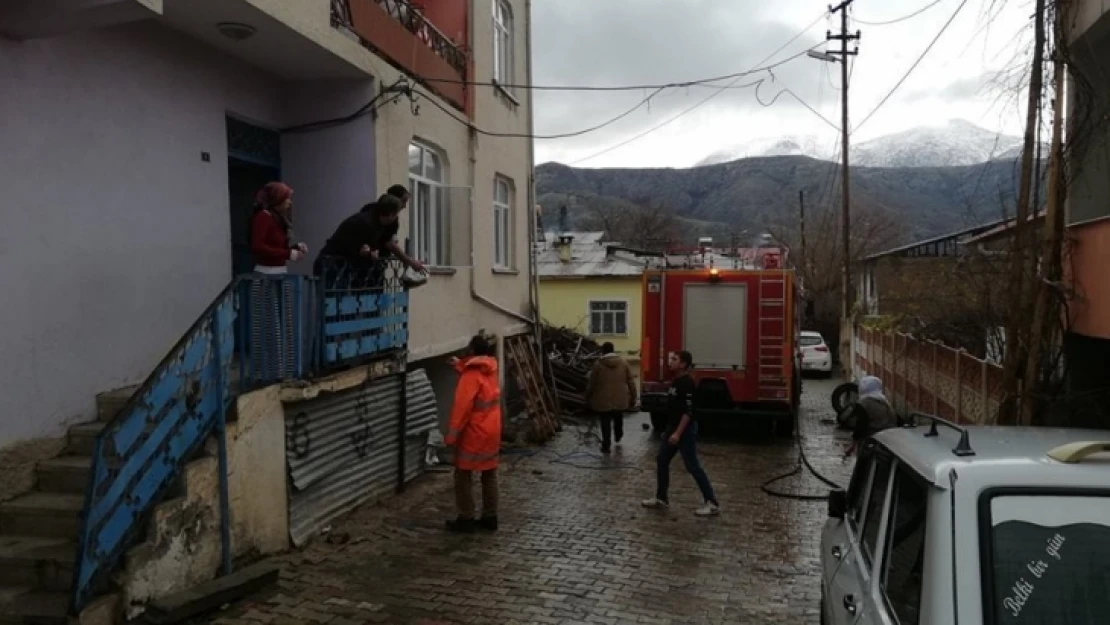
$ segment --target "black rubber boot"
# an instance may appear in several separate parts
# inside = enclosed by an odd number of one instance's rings
[[[459,533],[470,533],[475,531],[475,521],[472,519],[459,517],[453,520],[448,520],[446,523],[446,529],[449,531]]]
[[[477,528],[483,531],[498,531],[498,518],[495,516],[490,516],[488,517],[482,517],[477,523]]]

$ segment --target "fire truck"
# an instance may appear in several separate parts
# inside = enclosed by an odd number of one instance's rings
[[[691,352],[695,364],[692,373],[696,386],[693,403],[694,416],[705,424],[744,421],[766,426],[776,436],[792,437],[801,389],[798,337],[800,332],[799,287],[782,248],[768,245],[720,254],[700,245],[694,253],[667,254],[657,266],[648,268],[643,277],[643,308],[641,358],[641,407],[650,414],[654,430],[663,432],[669,375],[666,365],[668,353],[684,350]]]

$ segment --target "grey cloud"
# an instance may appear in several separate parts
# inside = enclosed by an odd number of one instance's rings
[[[750,68],[798,33],[801,25],[780,21],[767,6],[772,3],[728,2],[717,0],[546,0],[533,4],[535,83],[604,85],[673,82],[739,72]],[[537,133],[554,134],[572,131],[606,120],[631,107],[645,97],[647,92],[536,92]],[[664,93],[649,105],[611,128],[561,143],[565,147],[604,147],[658,123],[713,92],[706,87],[695,87]],[[769,102],[784,84],[814,105],[823,75],[817,60],[800,59],[775,70],[776,83],[767,82],[760,90],[760,98]],[[716,97],[706,110],[755,106],[751,90],[731,90]],[[824,35],[819,25],[776,57],[775,61],[823,41]],[[783,111],[801,108],[786,95],[775,106]],[[828,100],[831,89],[827,83],[823,87]]]

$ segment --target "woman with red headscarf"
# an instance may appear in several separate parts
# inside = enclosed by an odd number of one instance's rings
[[[256,196],[255,211],[251,226],[251,251],[255,261],[255,272],[267,274],[282,274],[287,272],[286,265],[287,261],[297,261],[307,255],[308,249],[304,243],[290,244],[292,237],[292,200],[293,190],[286,184],[279,182],[270,182],[263,186]]]

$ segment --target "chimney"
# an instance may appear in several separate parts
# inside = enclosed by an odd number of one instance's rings
[[[572,246],[573,236],[562,234],[558,238],[557,248],[558,247],[560,261],[563,263],[569,263],[572,259]]]

